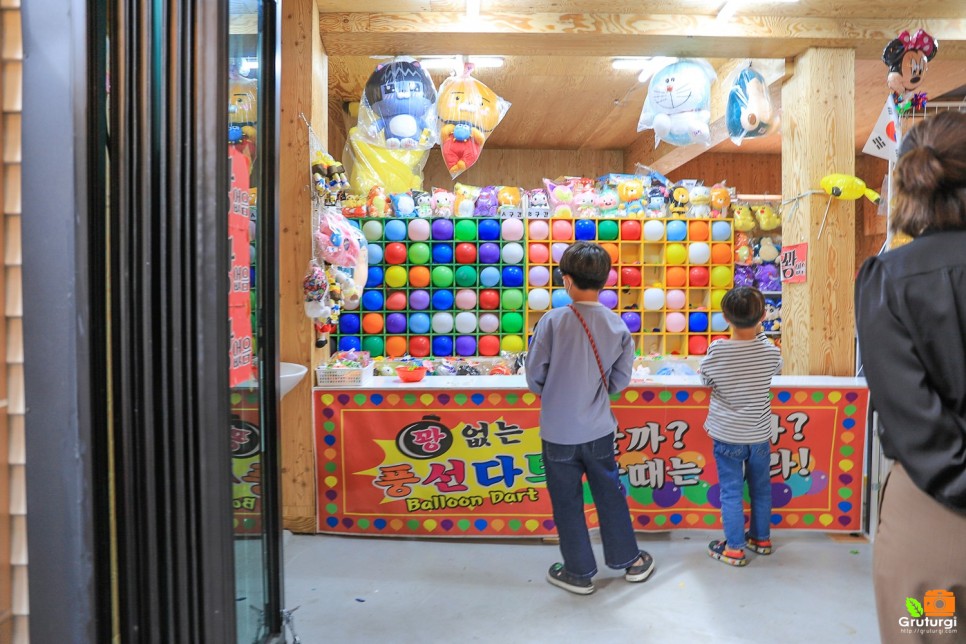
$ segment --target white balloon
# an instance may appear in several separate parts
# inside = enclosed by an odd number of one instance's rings
[[[479,321],[479,330],[486,333],[491,333],[495,332],[499,329],[500,323],[499,318],[494,314],[490,313],[480,314]]]
[[[645,240],[652,241],[658,241],[664,239],[665,227],[662,221],[652,219],[645,222],[643,228],[643,235]]]
[[[477,327],[477,318],[475,314],[470,312],[460,312],[455,319],[455,326],[458,333],[471,333],[475,331]]]
[[[692,264],[704,264],[708,262],[710,258],[710,248],[708,244],[703,242],[697,242],[689,244],[688,252],[689,262]]]
[[[550,308],[550,293],[546,289],[538,288],[530,291],[528,295],[528,305],[530,309],[543,311]]]
[[[653,311],[662,309],[664,307],[665,297],[665,293],[663,289],[659,288],[649,288],[644,291],[644,309]]]
[[[504,245],[502,251],[502,259],[505,264],[520,264],[523,260],[524,254],[524,250],[521,244],[515,242],[511,242]]]
[[[454,326],[453,314],[440,312],[433,315],[432,322],[432,328],[435,333],[443,334],[451,332]]]

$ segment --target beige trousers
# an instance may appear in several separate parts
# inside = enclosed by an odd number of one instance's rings
[[[883,490],[879,521],[874,546],[874,584],[881,641],[887,643],[924,642],[946,644],[966,643],[966,514],[954,511],[940,504],[918,488],[899,464],[894,463]]]

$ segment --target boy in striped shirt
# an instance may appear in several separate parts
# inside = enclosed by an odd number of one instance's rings
[[[712,389],[705,429],[713,440],[713,448],[720,488],[721,514],[726,539],[712,541],[708,547],[710,557],[735,566],[746,566],[745,545],[758,554],[771,554],[770,528],[771,500],[770,465],[771,412],[769,395],[771,380],[782,368],[781,352],[759,329],[765,314],[765,300],[760,290],[748,287],[738,287],[727,292],[722,301],[722,312],[732,329],[732,339],[713,342],[701,364],[701,381]],[[750,530],[745,533],[742,495],[745,478],[748,482],[751,504]]]

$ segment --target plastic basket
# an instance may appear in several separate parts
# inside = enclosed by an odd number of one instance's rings
[[[366,385],[370,382],[373,376],[374,365],[371,363],[363,367],[354,368],[336,367],[331,367],[327,365],[321,365],[316,368],[317,386],[322,387],[334,388],[341,387],[354,387]]]

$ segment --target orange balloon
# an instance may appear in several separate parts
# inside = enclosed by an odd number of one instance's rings
[[[689,228],[688,232],[690,241],[707,241],[709,237],[709,227],[707,222],[703,221],[693,221],[689,223]]]
[[[730,245],[722,243],[712,244],[711,249],[711,260],[713,264],[726,264],[732,262],[732,253]]]
[[[683,267],[677,266],[672,266],[666,268],[666,286],[671,287],[678,287],[685,286],[687,282],[687,272]]]
[[[424,266],[413,266],[409,272],[409,282],[412,287],[421,288],[427,287],[430,283],[430,272],[428,268]]]
[[[407,351],[407,342],[405,337],[399,336],[390,336],[386,338],[385,347],[385,352],[388,357],[399,357],[405,355]]]
[[[365,333],[372,334],[380,333],[384,327],[384,320],[382,315],[378,313],[368,313],[363,316],[362,323],[362,328]]]
[[[612,264],[616,264],[619,262],[620,254],[619,249],[617,245],[612,243],[604,243],[600,246],[609,254]]]

